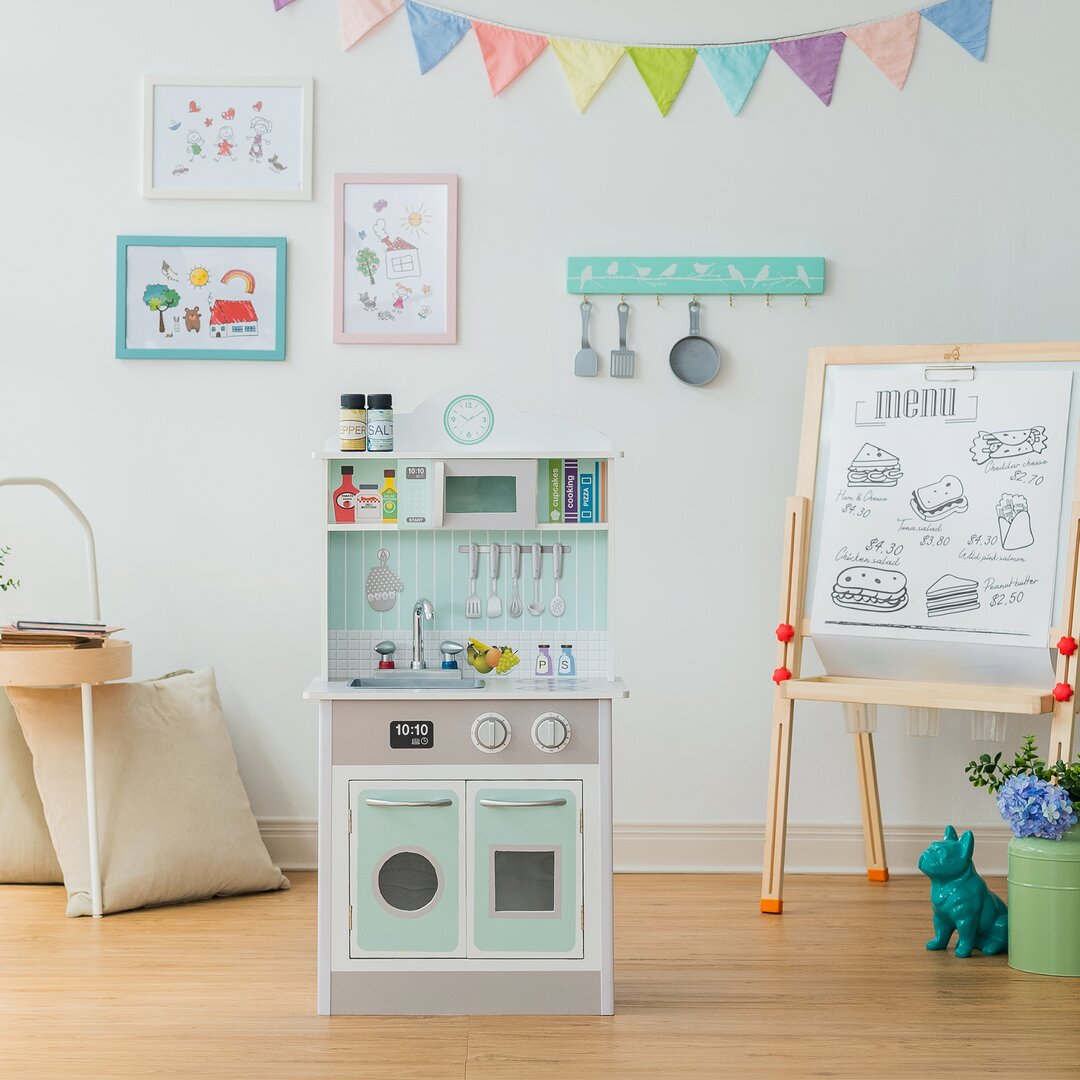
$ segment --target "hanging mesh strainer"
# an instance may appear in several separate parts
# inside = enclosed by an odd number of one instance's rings
[[[395,605],[397,594],[404,590],[404,584],[394,571],[389,568],[387,564],[390,554],[388,549],[382,548],[377,552],[379,565],[372,568],[368,576],[365,589],[367,601],[373,610],[383,612],[391,610]]]

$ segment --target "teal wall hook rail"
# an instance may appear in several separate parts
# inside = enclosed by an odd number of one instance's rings
[[[824,293],[825,259],[820,257],[770,258],[766,257],[740,258],[721,256],[699,257],[597,257],[569,257],[567,263],[567,292],[572,294],[615,295],[814,295]]]

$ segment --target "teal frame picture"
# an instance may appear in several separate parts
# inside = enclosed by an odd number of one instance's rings
[[[234,360],[285,360],[286,351],[286,239],[282,237],[248,237],[140,236],[123,235],[117,237],[116,356],[122,359]]]

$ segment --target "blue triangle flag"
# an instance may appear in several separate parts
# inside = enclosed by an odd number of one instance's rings
[[[985,59],[992,0],[947,0],[920,10],[920,14],[952,38],[975,58],[981,61]]]
[[[719,88],[732,114],[737,115],[745,103],[771,50],[770,43],[757,43],[719,47],[698,48],[698,54],[707,67]]]
[[[471,21],[458,15],[433,8],[408,0],[404,0],[421,73],[425,74],[445,57],[471,28]]]

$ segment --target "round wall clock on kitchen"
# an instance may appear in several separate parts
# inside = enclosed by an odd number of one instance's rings
[[[479,395],[470,394],[460,396],[450,401],[445,410],[443,419],[444,429],[451,439],[463,445],[477,445],[489,437],[493,430],[495,418],[493,407]]]

